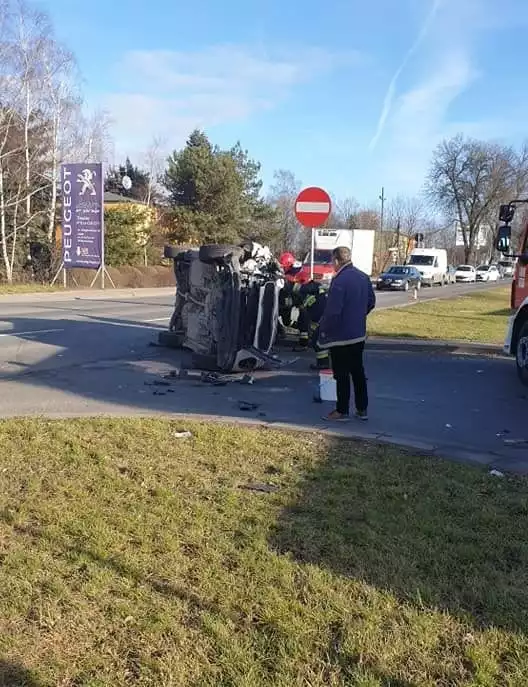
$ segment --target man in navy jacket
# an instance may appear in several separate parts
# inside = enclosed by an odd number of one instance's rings
[[[319,326],[319,346],[324,349],[329,349],[333,375],[336,381],[337,399],[336,409],[326,417],[330,420],[344,420],[348,418],[350,410],[350,376],[354,387],[356,418],[367,420],[368,398],[367,384],[363,362],[363,354],[366,337],[366,325],[367,315],[374,309],[376,301],[370,277],[352,265],[350,248],[339,247],[333,250],[333,256],[336,273],[331,284],[324,313]]]

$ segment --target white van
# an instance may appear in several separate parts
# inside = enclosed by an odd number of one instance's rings
[[[447,255],[447,251],[443,249],[414,248],[407,261],[408,264],[416,267],[422,276],[422,284],[433,286],[433,285],[438,284],[443,286],[448,284],[448,277],[447,270],[448,266]]]

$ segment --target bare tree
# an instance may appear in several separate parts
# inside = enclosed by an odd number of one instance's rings
[[[13,3],[12,24],[12,62],[15,74],[20,84],[20,103],[23,114],[24,128],[25,186],[26,184],[25,211],[26,219],[31,218],[31,209],[32,197],[30,190],[32,183],[32,165],[35,148],[32,144],[32,129],[42,109],[42,95],[45,88],[43,70],[43,57],[52,43],[52,29],[48,16],[22,0],[17,0]]]
[[[292,172],[288,170],[280,169],[274,173],[274,182],[270,189],[268,199],[271,205],[276,209],[281,237],[281,249],[292,251],[298,258],[300,253],[306,248],[306,233],[296,220],[294,208],[295,200],[301,188],[301,183],[297,180]]]
[[[165,160],[167,156],[164,152],[166,149],[166,139],[159,137],[154,137],[144,156],[145,163],[148,176],[147,192],[145,200],[147,207],[151,205],[154,196],[160,192],[160,186],[159,181],[163,173],[165,165]]]
[[[514,181],[514,154],[511,149],[494,144],[465,138],[460,135],[440,144],[435,151],[427,181],[427,194],[434,207],[444,212],[447,217],[459,219],[464,243],[464,258],[467,263],[474,255],[480,231],[497,209],[498,205],[508,197]]]
[[[419,197],[409,197],[400,195],[392,199],[388,207],[386,228],[391,232],[392,236],[393,248],[395,249],[398,263],[406,260],[408,256],[409,250],[412,245],[412,240],[417,233],[427,233],[430,220],[424,200]]]

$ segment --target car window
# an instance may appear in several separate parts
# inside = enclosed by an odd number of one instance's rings
[[[433,256],[427,255],[411,255],[409,259],[409,264],[414,265],[433,266]]]
[[[481,265],[477,267],[478,272],[479,271],[487,271],[489,270],[489,266],[487,265]]]
[[[472,271],[473,268],[471,266],[465,265],[461,265],[457,267],[457,271]]]

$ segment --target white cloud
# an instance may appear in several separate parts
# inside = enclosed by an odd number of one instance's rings
[[[385,125],[390,114],[396,92],[397,83],[400,76],[425,39],[443,0],[433,0],[431,7],[421,27],[415,40],[405,55],[402,61],[394,73],[385,95],[381,112],[375,133],[369,144],[369,149],[373,150],[376,146],[383,132]]]
[[[434,20],[427,25],[427,37],[413,54],[413,72],[415,76],[406,90],[398,94],[390,93],[390,106],[380,120],[383,139],[377,134],[373,140],[379,144],[372,159],[373,173],[387,185],[392,185],[394,193],[400,192],[414,194],[422,187],[435,146],[443,139],[461,132],[469,135],[493,138],[500,134],[501,123],[478,118],[478,113],[472,112],[468,118],[461,117],[453,118],[454,106],[459,98],[475,85],[480,76],[477,51],[482,34],[497,30],[486,11],[496,0],[441,0],[434,10]]]
[[[416,190],[423,181],[433,149],[438,142],[447,135],[448,129],[447,116],[452,103],[479,77],[468,54],[462,49],[454,49],[439,58],[436,64],[420,82],[399,97],[395,102],[393,115],[387,130],[388,143],[384,151],[383,159],[384,175],[395,178],[401,186]]]
[[[362,59],[358,53],[334,54],[318,49],[270,55],[264,52],[233,45],[220,45],[193,52],[160,51],[130,51],[114,69],[121,88],[105,98],[105,104],[115,121],[114,130],[118,151],[143,150],[153,134],[164,137],[171,147],[181,145],[194,127],[207,128],[217,125],[249,119],[252,115],[274,108],[289,96],[295,87],[340,67],[358,64]]]

